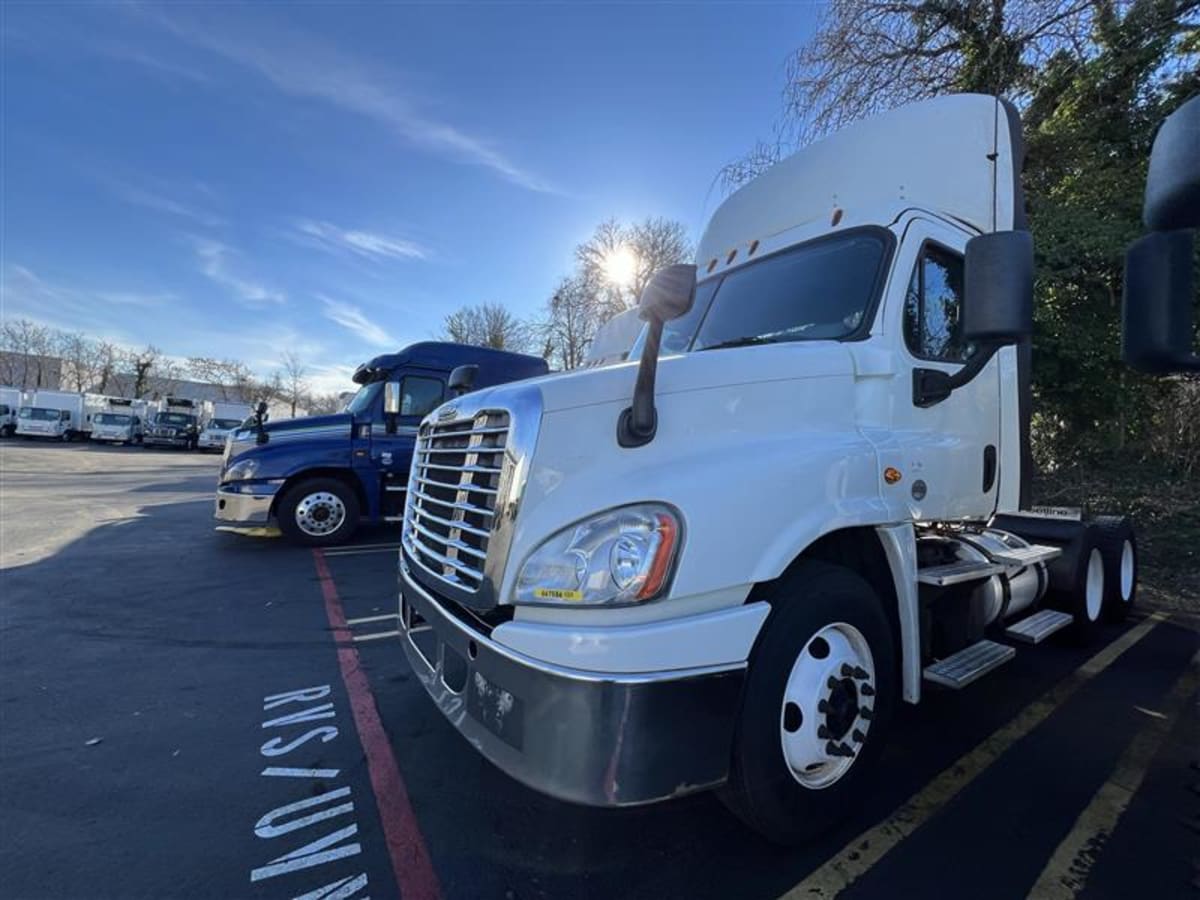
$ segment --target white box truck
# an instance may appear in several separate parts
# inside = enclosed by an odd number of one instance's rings
[[[228,437],[232,432],[240,427],[253,413],[251,404],[220,402],[214,402],[210,417],[199,435],[198,446],[201,450],[223,451]]]
[[[92,416],[103,408],[101,400],[95,395],[61,391],[36,390],[28,403],[18,410],[16,435],[28,438],[49,438],[67,442],[88,438],[92,427]]]
[[[32,395],[27,392],[14,387],[0,387],[0,438],[10,438],[16,433],[18,412],[22,405],[26,405]]]
[[[420,425],[408,486],[400,563],[400,618],[405,652],[430,696],[471,744],[510,775],[549,795],[594,806],[633,806],[719,786],[730,809],[772,840],[795,843],[860,805],[898,703],[917,704],[929,690],[962,689],[1058,631],[1087,641],[1105,618],[1120,620],[1135,602],[1138,548],[1125,518],[1060,519],[1029,512],[1033,252],[1018,178],[1023,145],[1016,110],[996,98],[966,94],[917,103],[850,126],[779,163],[722,202],[702,235],[696,266],[673,266],[658,273],[640,299],[647,327],[626,363],[481,390],[440,406]]]
[[[143,400],[106,397],[103,401],[103,408],[93,414],[92,422],[91,441],[99,443],[128,444],[142,444],[146,424],[147,402]]]

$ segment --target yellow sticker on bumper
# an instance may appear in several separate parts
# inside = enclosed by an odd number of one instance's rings
[[[574,601],[582,601],[582,592],[577,590],[567,590],[538,588],[533,591],[535,597],[541,599],[548,599]]]

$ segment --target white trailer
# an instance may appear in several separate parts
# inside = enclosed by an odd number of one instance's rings
[[[16,433],[18,412],[22,405],[27,405],[31,398],[30,393],[14,387],[0,387],[0,438],[12,437]]]
[[[147,414],[148,404],[146,400],[106,397],[102,399],[102,408],[93,414],[92,423],[91,440],[95,442],[121,444],[142,444]]]
[[[639,302],[648,325],[630,355],[637,361],[479,390],[439,407],[421,424],[410,474],[400,562],[400,624],[405,652],[431,697],[472,745],[514,778],[555,797],[601,807],[641,804],[718,786],[732,811],[776,842],[802,841],[861,805],[896,706],[917,703],[931,690],[961,690],[1059,630],[1087,642],[1105,619],[1121,620],[1135,602],[1138,559],[1133,529],[1125,518],[1061,519],[1029,510],[1033,251],[1019,181],[1022,143],[1017,112],[997,98],[967,94],[920,102],[850,126],[781,162],[722,202],[700,240],[696,266],[671,266],[656,275]],[[1152,282],[1163,292],[1191,273],[1189,244],[1174,280]]]
[[[203,426],[211,416],[212,405],[210,401],[195,400],[188,398],[168,397],[158,403],[151,426],[145,431],[143,442],[144,446],[171,446],[186,449],[195,449]]]
[[[200,434],[198,442],[198,449],[222,451],[230,434],[241,426],[253,413],[253,408],[250,404],[221,402],[213,402],[211,415]]]

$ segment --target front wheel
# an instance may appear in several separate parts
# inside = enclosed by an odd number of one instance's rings
[[[742,707],[735,735],[730,779],[721,796],[726,805],[748,825],[776,843],[797,844],[826,829],[859,806],[885,738],[897,691],[895,653],[890,627],[880,601],[868,583],[849,569],[817,561],[804,561],[772,588],[767,598],[773,608],[750,661]]]
[[[280,501],[277,517],[280,529],[287,537],[295,542],[311,546],[327,546],[347,541],[356,529],[360,514],[359,502],[353,490],[341,481],[330,478],[320,478],[302,482],[289,489]]]

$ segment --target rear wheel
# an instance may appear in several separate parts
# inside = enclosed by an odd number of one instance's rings
[[[822,831],[856,808],[868,787],[872,767],[882,747],[896,696],[896,667],[892,634],[879,600],[869,584],[849,569],[817,561],[805,561],[773,586],[767,600],[774,606],[751,659],[735,736],[730,778],[721,795],[726,805],[748,825],[771,840],[783,844],[796,844]]]
[[[1134,605],[1136,597],[1138,570],[1138,555],[1136,539],[1132,524],[1126,516],[1096,516],[1093,521],[1097,531],[1097,543],[1103,558],[1105,571],[1104,614],[1109,621],[1120,622],[1124,620]]]
[[[293,541],[312,546],[326,546],[340,543],[348,539],[356,529],[360,514],[359,502],[353,490],[341,481],[330,478],[319,478],[302,482],[289,489],[280,502],[277,517],[281,531]]]
[[[1098,529],[1090,523],[1081,526],[1071,540],[1062,549],[1062,555],[1050,561],[1048,568],[1050,588],[1046,604],[1069,613],[1075,618],[1068,633],[1078,644],[1085,645],[1092,643],[1098,635],[1104,608],[1106,575],[1103,554],[1098,541]]]

